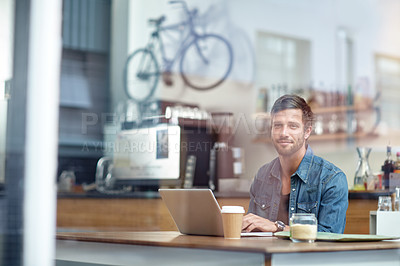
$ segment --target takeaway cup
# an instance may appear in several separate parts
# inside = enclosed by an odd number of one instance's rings
[[[245,212],[244,208],[241,206],[223,206],[221,212],[222,216],[223,226],[224,235],[225,239],[240,239],[241,235],[242,224],[243,216]]]

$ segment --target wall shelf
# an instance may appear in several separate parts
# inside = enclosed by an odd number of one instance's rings
[[[372,137],[377,137],[378,135],[373,133],[369,133],[361,132],[360,133],[350,134],[344,133],[326,134],[316,135],[314,134],[310,136],[309,141],[315,142],[322,141],[338,141],[350,139],[358,139]],[[258,143],[272,143],[271,138],[268,136],[259,136],[261,137],[256,137],[253,141],[253,142]]]
[[[374,111],[374,107],[372,106],[361,107],[355,106],[333,106],[331,107],[323,107],[313,108],[312,110],[314,114],[314,115],[323,114],[336,113],[357,112],[370,112]],[[256,112],[258,113],[254,113],[253,117],[258,118],[270,119],[270,113],[268,112]]]
[[[361,114],[366,114],[372,112],[379,112],[379,108],[372,106],[334,106],[330,107],[324,107],[314,108],[313,112],[315,116],[326,116],[332,114],[344,114],[347,120],[350,119],[354,119],[354,115]],[[309,141],[317,142],[318,141],[339,141],[357,139],[372,137],[377,137],[377,134],[373,132],[375,128],[379,122],[379,114],[377,113],[376,121],[370,130],[366,131],[362,131],[353,133],[348,133],[343,131],[335,133],[331,133],[317,134],[314,133],[310,136]],[[265,123],[268,124],[271,117],[270,113],[264,112],[258,112],[253,115],[253,119],[258,120],[265,120]],[[258,143],[271,143],[271,139],[269,135],[260,135],[253,140],[253,142]]]

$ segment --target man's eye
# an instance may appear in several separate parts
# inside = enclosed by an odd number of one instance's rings
[[[300,126],[296,125],[291,125],[289,126],[293,129],[296,129]]]
[[[274,127],[275,128],[281,128],[283,126],[279,124],[275,124]]]

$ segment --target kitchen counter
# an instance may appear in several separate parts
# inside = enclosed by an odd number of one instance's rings
[[[104,198],[133,198],[152,199],[156,199],[160,198],[158,191],[139,191],[123,193],[101,193],[97,191],[84,192],[80,191],[78,192],[59,192],[57,196],[59,198]],[[234,191],[230,192],[214,192],[216,198],[249,198],[249,192],[237,192]]]
[[[102,194],[98,192],[82,193],[59,193],[57,204],[57,227],[65,230],[76,229],[80,230],[125,231],[169,231],[177,229],[165,205],[161,199],[158,192],[142,192],[128,193],[124,195],[112,195]],[[382,194],[388,195],[387,192],[356,192],[350,191],[349,196],[349,205],[346,216],[346,224],[345,233],[352,234],[369,234],[369,212],[377,209],[378,196]],[[243,206],[247,212],[249,201],[249,194],[244,192],[216,192],[215,195],[220,205],[234,205]]]
[[[78,261],[86,263],[97,263],[100,255],[102,263],[111,263],[115,265],[125,265],[123,260],[126,259],[130,265],[140,264],[145,265],[194,265],[200,261],[204,265],[292,265],[295,260],[298,265],[322,265],[328,261],[332,265],[376,265],[380,265],[384,261],[386,265],[398,265],[400,258],[400,241],[346,242],[335,242],[317,241],[313,243],[293,243],[289,240],[272,237],[246,237],[239,240],[228,240],[221,237],[195,236],[183,235],[178,232],[162,231],[164,232],[80,232],[58,233],[56,255],[57,261]]]
[[[58,198],[160,198],[158,191],[139,191],[123,193],[111,193],[107,194],[96,191],[83,192],[82,190],[77,192],[58,192]],[[375,199],[377,200],[379,196],[387,196],[392,194],[393,192],[387,190],[365,191],[361,191],[349,190],[349,199]],[[231,192],[214,192],[216,197],[225,198],[249,198],[249,192],[241,192],[233,191]]]
[[[137,197],[106,197],[102,196],[84,197],[59,197],[57,201],[57,228],[64,230],[93,230],[122,231],[126,230],[133,231],[138,231],[157,230],[163,231],[178,230],[164,203],[157,192],[150,195],[141,195]],[[235,205],[244,206],[246,211],[249,203],[249,196],[241,194],[237,195],[231,194],[217,193],[216,198],[220,205]]]
[[[349,199],[374,199],[378,200],[379,196],[389,196],[395,191],[383,190],[379,190],[363,191],[349,190]]]

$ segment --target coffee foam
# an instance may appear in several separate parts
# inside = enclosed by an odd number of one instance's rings
[[[291,238],[301,240],[315,240],[317,236],[317,225],[305,224],[293,224],[290,226],[291,234]]]

